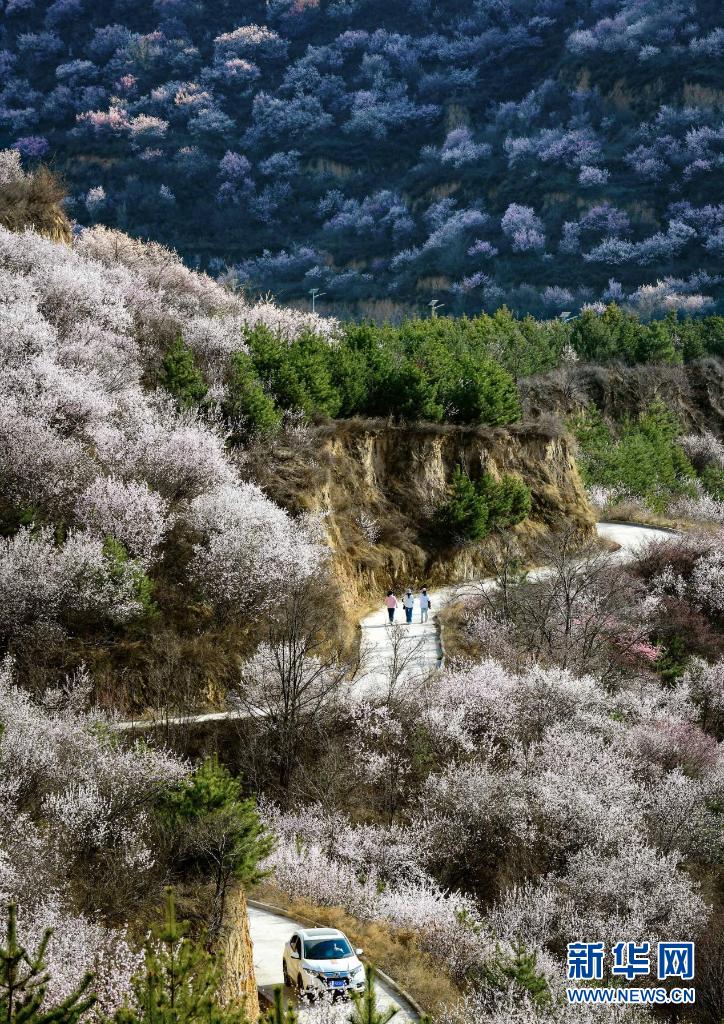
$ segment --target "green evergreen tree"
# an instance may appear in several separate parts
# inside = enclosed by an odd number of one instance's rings
[[[511,374],[498,364],[488,361],[479,361],[469,357],[462,360],[457,373],[457,379],[447,395],[446,405],[454,409],[454,418],[463,422],[470,422],[496,426],[515,422],[520,418],[521,410],[517,387]]]
[[[689,363],[706,355],[707,351],[701,319],[688,316],[678,324],[680,341],[681,339],[682,356],[685,363]]]
[[[592,310],[584,310],[575,322],[570,340],[579,356],[589,362],[606,363],[620,361],[632,364],[636,362],[641,343],[642,333],[642,326],[636,317],[623,311],[614,303],[610,303],[603,313],[599,314]]]
[[[242,1008],[222,1006],[218,998],[220,982],[220,966],[201,944],[191,940],[186,933],[186,926],[176,921],[174,897],[171,889],[167,889],[165,919],[162,926],[147,944],[143,966],[133,980],[134,1005],[121,1008],[114,1014],[114,1024],[248,1024],[248,1020]]]
[[[47,993],[49,977],[45,972],[45,956],[48,944],[52,936],[52,930],[46,930],[35,953],[30,953],[18,943],[17,926],[17,909],[15,904],[10,904],[7,909],[7,918],[5,942],[0,948],[0,1024],[74,1024],[96,1003],[96,998],[90,991],[93,976],[88,972],[72,993],[55,1005],[47,1005]]]
[[[341,402],[339,415],[346,417],[367,412],[369,407],[370,366],[364,353],[351,347],[344,339],[338,346],[332,366],[332,380]]]
[[[498,482],[493,480],[489,474],[485,474],[478,485],[479,493],[484,497],[489,509],[489,526],[501,529],[508,528],[524,520],[530,514],[531,506],[531,493],[528,487],[519,478],[509,475],[503,475]]]
[[[513,948],[513,956],[505,955],[498,947],[495,957],[483,966],[483,977],[489,987],[502,992],[509,991],[512,985],[515,994],[519,999],[526,998],[538,1007],[543,1008],[551,1003],[551,992],[544,974],[537,970],[537,954],[529,953],[523,943],[518,943]]]
[[[701,479],[704,487],[707,493],[717,500],[724,501],[724,468],[713,464],[708,464],[703,470],[701,474]]]
[[[705,319],[695,321],[697,325],[703,345],[707,353],[714,356],[724,357],[724,316],[718,315],[704,318]]]
[[[288,359],[291,369],[300,383],[303,397],[298,406],[309,416],[319,415],[333,417],[337,416],[342,405],[341,397],[334,384],[332,369],[335,356],[335,351],[326,340],[310,331],[306,331],[299,336],[292,345],[288,345]]]
[[[179,855],[190,870],[196,868],[202,875],[211,871],[214,884],[210,933],[215,937],[222,923],[227,889],[232,878],[248,886],[260,880],[263,876],[258,864],[272,849],[274,840],[264,831],[253,799],[243,799],[240,781],[232,776],[216,757],[206,759],[188,781],[166,797],[163,810],[179,834]]]
[[[608,469],[615,443],[610,429],[597,409],[593,408],[570,420],[570,427],[578,442],[580,454],[579,462],[583,479],[585,484],[607,484]]]
[[[671,497],[691,490],[695,474],[693,467],[677,440],[680,430],[677,420],[661,401],[657,400],[635,420],[626,421],[619,426],[620,435],[617,441],[598,412],[588,413],[572,423],[579,444],[582,474],[586,484],[601,484],[644,499],[651,509],[662,511]]]
[[[654,363],[675,364],[681,362],[681,353],[676,344],[680,341],[676,315],[675,311],[663,320],[653,321],[646,326],[642,326],[636,356],[636,361],[642,363]]]
[[[265,391],[254,367],[252,359],[248,354],[240,352],[235,354],[232,360],[232,371],[227,390],[227,396],[224,408],[225,414],[233,420],[241,420],[256,432],[267,435],[275,433],[281,425],[282,417],[273,400]]]
[[[647,346],[649,358],[647,361],[656,361],[678,366],[684,361],[684,342],[681,331],[677,310],[671,310],[663,320],[649,322],[649,340]]]
[[[363,993],[356,993],[352,994],[353,1002],[353,1009],[348,1019],[351,1024],[386,1024],[400,1011],[391,1006],[386,1010],[377,1009],[377,994],[375,986],[375,973],[373,967],[367,966],[365,977],[365,988]]]
[[[203,403],[207,395],[207,389],[203,376],[195,365],[193,353],[181,338],[177,338],[163,359],[161,373],[161,385],[176,398],[177,402],[183,407],[191,407]]]
[[[457,542],[482,539],[488,531],[489,510],[485,499],[461,467],[457,467],[448,490],[448,499],[437,511],[434,525],[437,532],[445,542]]]
[[[440,422],[444,417],[444,407],[437,399],[436,390],[424,368],[406,357],[396,366],[384,381],[383,388],[387,398],[388,414],[411,421],[425,421]]]
[[[255,370],[280,408],[286,410],[301,410],[308,416],[322,415],[333,417],[339,413],[342,399],[333,382],[332,369],[336,352],[326,340],[310,332],[304,332],[292,343],[276,336],[264,327],[257,327],[247,338]]]

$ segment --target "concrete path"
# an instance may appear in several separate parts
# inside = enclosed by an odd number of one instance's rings
[[[421,623],[419,607],[414,608],[412,625],[406,625],[403,608],[396,609],[394,627],[389,627],[387,610],[384,606],[361,620],[362,635],[361,642],[362,668],[352,690],[358,698],[383,693],[396,682],[427,674],[440,666],[442,656],[436,614],[446,602],[465,593],[465,584],[440,589],[431,593],[432,609],[427,623]],[[600,537],[620,546],[613,556],[619,559],[629,557],[642,545],[652,540],[670,538],[672,531],[632,524],[598,523],[596,529]],[[142,731],[159,727],[195,725],[217,721],[233,721],[246,717],[245,711],[224,711],[192,715],[163,716],[117,722],[114,728],[120,731]],[[548,571],[545,567],[529,572],[530,579],[543,578]],[[479,590],[480,581],[469,586]],[[491,579],[486,585],[495,586]]]
[[[441,589],[432,593],[432,611],[428,623],[420,623],[419,607],[414,608],[414,624],[406,625],[402,608],[396,612],[396,625],[389,627],[386,607],[362,619],[363,670],[353,692],[359,697],[383,692],[398,679],[409,679],[436,669],[441,663],[439,632],[434,617],[446,601],[465,592],[465,585]],[[284,945],[295,928],[303,926],[281,915],[250,906],[249,914],[257,983],[260,989],[270,995],[275,987],[283,983],[282,956]],[[672,535],[668,531],[626,524],[600,523],[597,528],[600,537],[620,545],[613,557],[619,559],[630,557],[639,546],[653,539],[664,539]],[[181,725],[237,719],[244,715],[238,712],[217,712],[206,714],[117,723],[119,729],[136,730],[163,725]],[[393,1019],[393,1024],[419,1020],[417,1013],[380,980],[378,986],[380,1006],[399,1006],[399,1012]],[[325,1018],[325,1024],[334,1021],[343,1024],[348,1014],[342,1008]],[[530,572],[530,578],[543,578],[549,570],[542,568]],[[313,1017],[313,1011],[302,1008],[300,1012],[302,1020]],[[290,1001],[295,994],[287,990],[287,997]]]
[[[305,926],[286,917],[249,905],[249,920],[257,985],[263,993],[271,998],[275,987],[283,985],[282,956],[284,946],[294,931]],[[419,1019],[415,1011],[378,977],[376,984],[379,1008],[395,1007],[399,1012],[392,1018],[393,1024],[405,1024]],[[334,1016],[339,1017],[340,1023],[346,1021],[350,1011],[349,1004],[338,1003],[339,1010]],[[288,1002],[295,1002],[295,993],[286,987],[284,996]],[[311,1016],[313,1011],[306,1011],[303,1006],[300,1010],[300,1017],[302,1021]]]
[[[437,589],[431,593],[432,610],[427,623],[420,623],[421,615],[416,598],[412,624],[406,624],[404,610],[401,606],[395,610],[394,624],[390,626],[386,606],[366,616],[361,622],[362,673],[356,686],[356,693],[363,695],[379,694],[399,682],[427,675],[441,665],[442,657],[439,629],[434,617],[449,600],[465,595],[466,584]],[[630,524],[598,523],[597,528],[598,536],[619,546],[612,556],[616,559],[624,559],[631,556],[640,546],[652,540],[669,538],[672,532],[654,528]],[[550,572],[546,567],[532,570],[527,577],[532,580],[542,579]],[[481,580],[469,584],[470,592],[480,592]],[[482,581],[483,586],[495,587],[494,580]]]

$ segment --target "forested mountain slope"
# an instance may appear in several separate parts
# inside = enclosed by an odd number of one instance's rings
[[[254,0],[240,7],[226,0],[160,0],[136,5],[126,0],[6,0],[0,27],[0,142],[52,160],[70,182],[70,214],[84,224],[99,222],[176,246],[187,259],[219,271],[228,263],[247,287],[299,300],[318,287],[328,308],[386,316],[423,307],[434,295],[451,310],[493,309],[505,302],[518,311],[555,314],[587,302],[616,298],[648,314],[676,307],[696,312],[720,303],[724,226],[721,198],[724,29],[716,0],[522,0],[495,3],[419,0],[389,4],[373,0]]]
[[[251,308],[204,276],[191,273],[168,250],[139,244],[124,235],[86,232],[74,249],[31,233],[11,233],[0,226],[0,363],[3,381],[0,420],[0,656],[11,655],[22,683],[42,690],[54,673],[84,661],[93,665],[98,689],[120,706],[124,699],[120,678],[142,703],[155,700],[154,687],[168,671],[178,698],[195,674],[194,697],[216,685],[245,643],[245,635],[272,593],[295,578],[314,578],[326,559],[315,533],[271,502],[242,472],[243,457],[226,445],[227,431],[219,420],[175,403],[158,381],[162,346],[181,332],[204,331],[212,360],[225,361],[224,344],[243,348],[242,327],[269,316],[282,329],[285,312],[268,304]],[[310,319],[298,314],[285,322],[292,333]],[[235,624],[243,605],[248,611],[241,629]]]
[[[504,310],[469,318],[429,317],[380,326],[348,323],[248,300],[184,265],[174,251],[99,225],[73,233],[58,204],[61,189],[46,168],[27,174],[14,151],[0,153],[0,804],[0,903],[17,902],[20,940],[35,950],[49,924],[47,1006],[69,996],[89,968],[100,1003],[81,1021],[147,1022],[170,993],[186,992],[179,1016],[242,1024],[238,1002],[218,1008],[219,976],[204,951],[181,944],[171,915],[142,965],[141,946],[157,913],[162,886],[172,882],[195,935],[223,943],[245,912],[230,887],[260,879],[303,916],[364,929],[367,954],[395,973],[439,1024],[580,1024],[579,1008],[565,1005],[566,947],[584,934],[610,947],[622,933],[650,943],[696,941],[697,999],[686,1024],[716,1024],[722,990],[722,809],[724,805],[724,555],[724,446],[720,439],[724,317],[667,317],[645,323],[615,304],[571,320],[519,318]],[[416,634],[392,628],[384,690],[364,689],[378,665],[346,654],[344,626],[387,589],[485,571],[488,552],[505,586],[479,589],[455,614],[470,657],[414,684],[400,678]],[[626,561],[577,542],[593,530],[577,464],[599,507],[628,506],[700,524]],[[169,730],[167,716],[212,707],[240,712],[226,727]],[[147,708],[160,727],[136,740],[117,718]],[[536,540],[531,558],[550,573],[520,573]],[[6,1024],[27,1020],[26,1003]]]

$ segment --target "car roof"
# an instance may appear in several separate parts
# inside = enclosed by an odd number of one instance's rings
[[[337,929],[318,927],[317,928],[299,929],[298,934],[304,938],[334,938],[345,937],[343,933]]]

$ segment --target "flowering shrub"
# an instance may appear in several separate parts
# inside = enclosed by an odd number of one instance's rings
[[[23,528],[11,538],[0,541],[0,632],[8,640],[16,630],[39,621],[80,617],[90,621],[106,619],[121,624],[147,612],[146,581],[141,566],[126,557],[123,548],[115,549],[84,533],[70,533],[62,546],[56,546],[48,527],[35,533]]]
[[[423,948],[437,956],[451,973],[462,979],[489,947],[487,939],[476,929],[477,915],[473,903],[459,894],[445,892],[430,878],[418,871],[418,880],[384,886],[376,868],[368,862],[362,862],[355,850],[358,836],[346,830],[333,853],[325,853],[315,842],[305,843],[306,831],[295,832],[277,811],[267,822],[268,826],[282,829],[289,834],[281,838],[276,849],[264,864],[274,872],[275,880],[290,896],[307,900],[323,906],[340,906],[362,920],[383,920],[394,930],[416,932]],[[345,840],[355,860],[344,861],[342,851]],[[377,841],[389,838],[379,834]]]
[[[561,948],[583,934],[610,944],[623,932],[655,940],[696,934],[709,912],[697,886],[682,869],[684,856],[712,864],[722,850],[715,811],[724,779],[722,746],[698,728],[696,700],[705,701],[710,722],[719,712],[720,671],[703,665],[671,690],[652,680],[629,680],[615,694],[594,677],[579,678],[556,669],[517,674],[490,660],[436,677],[429,687],[407,695],[396,708],[367,709],[355,729],[363,747],[355,769],[369,786],[368,753],[388,750],[390,729],[399,729],[402,743],[422,730],[430,750],[444,752],[444,764],[431,770],[419,791],[409,784],[403,819],[387,826],[355,824],[317,804],[290,813],[266,804],[262,815],[279,842],[268,862],[278,885],[292,896],[327,906],[340,906],[364,920],[384,920],[393,930],[408,931],[459,980],[473,981],[472,991],[479,991],[479,966],[520,940],[537,955],[554,992],[560,994],[565,969],[558,961]]]
[[[55,928],[46,963],[51,980],[50,995],[54,1000],[65,997],[86,970],[95,971],[101,1010],[108,1014],[129,997],[131,976],[141,960],[131,949],[124,929],[106,927],[98,910],[134,899],[134,889],[142,888],[154,865],[154,839],[148,812],[160,795],[187,777],[190,769],[173,755],[142,745],[126,748],[111,740],[107,716],[83,710],[91,683],[83,673],[68,682],[65,691],[48,691],[43,702],[35,701],[13,684],[12,665],[7,659],[0,668],[0,805],[9,825],[0,838],[0,899],[20,902],[20,937],[30,945],[36,944],[46,927]],[[86,883],[89,863],[94,865],[93,915],[76,912],[78,893]]]
[[[542,221],[535,214],[531,207],[511,203],[503,215],[501,222],[501,228],[504,234],[509,238],[514,251],[541,250],[545,247],[545,238]]]
[[[212,601],[218,604],[247,609],[273,600],[276,592],[315,575],[323,565],[323,549],[306,535],[304,530],[295,528],[287,513],[271,503],[255,485],[225,486],[197,497],[190,503],[189,524],[205,538],[195,548],[191,572]]]
[[[705,430],[700,433],[684,435],[679,439],[679,443],[692,461],[700,465],[714,464],[724,468],[724,444],[709,431]]]
[[[0,186],[2,186],[23,180],[24,174],[21,163],[21,153],[19,148],[0,150]]]
[[[101,228],[84,233],[74,251],[30,233],[20,236],[0,229],[0,265],[2,318],[0,363],[4,380],[0,465],[12,511],[10,535],[0,541],[0,628],[5,638],[39,623],[109,620],[118,626],[151,611],[151,584],[144,572],[158,562],[159,547],[175,522],[203,536],[190,575],[224,602],[244,600],[246,608],[284,580],[314,574],[321,563],[317,542],[253,486],[241,484],[225,450],[225,437],[214,421],[192,409],[178,410],[164,393],[149,391],[142,382],[158,363],[151,339],[166,329],[188,331],[189,340],[218,381],[233,354],[245,351],[244,332],[259,322],[272,323],[291,340],[311,321],[301,313],[288,317],[271,304],[250,307],[207,278],[191,273],[168,251]],[[48,525],[63,516],[62,539]]]
[[[150,559],[168,527],[169,521],[166,503],[143,482],[125,481],[112,477],[98,477],[77,498],[76,513],[79,520],[87,530],[102,538],[112,536],[122,543],[130,553],[146,560]]]

